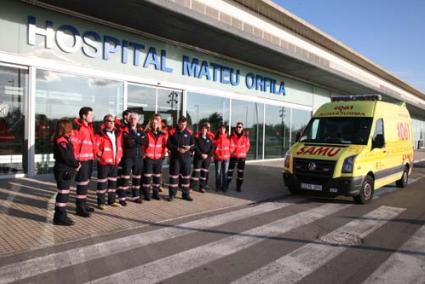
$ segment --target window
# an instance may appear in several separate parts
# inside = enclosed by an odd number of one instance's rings
[[[67,117],[71,119],[78,116],[79,109],[84,106],[93,107],[94,115],[95,129],[100,124],[106,114],[119,115],[123,110],[123,83],[118,81],[61,73],[44,70],[37,70],[36,79],[36,104],[35,149],[35,167],[37,174],[50,172],[54,162],[52,151],[53,137],[57,120],[63,117]]]
[[[194,131],[198,131],[201,124],[207,122],[211,123],[211,131],[215,132],[222,123],[229,124],[229,118],[230,100],[227,98],[216,97],[212,96],[195,93],[188,93],[187,104],[187,112],[188,124]]]
[[[290,118],[290,109],[288,108],[277,106],[266,105],[265,122],[265,149],[264,158],[278,158],[283,157],[285,153],[289,148],[289,140]]]
[[[128,109],[129,109],[138,113],[142,116],[141,123],[146,124],[155,113],[160,113],[163,119],[166,119],[168,125],[175,126],[181,113],[182,105],[182,90],[177,90],[132,84],[128,84]]]
[[[27,70],[9,67],[0,66],[0,175],[15,174],[24,171],[23,166],[23,159],[27,152],[24,132],[25,130],[25,112],[24,103],[28,88],[27,86],[28,74]]]

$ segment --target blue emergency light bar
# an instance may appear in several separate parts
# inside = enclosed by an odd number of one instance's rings
[[[380,101],[382,100],[382,96],[378,94],[374,95],[357,95],[339,96],[332,96],[331,98],[331,102],[346,101]]]

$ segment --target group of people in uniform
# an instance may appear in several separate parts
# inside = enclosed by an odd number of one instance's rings
[[[97,161],[97,209],[105,210],[106,206],[117,207],[127,206],[127,200],[142,204],[142,198],[148,201],[152,199],[160,200],[162,169],[164,158],[169,157],[169,168],[168,201],[174,200],[180,187],[183,200],[192,201],[191,190],[197,190],[203,193],[208,189],[209,166],[213,159],[215,164],[215,190],[226,192],[232,179],[235,166],[237,173],[236,190],[240,193],[243,183],[245,163],[250,146],[250,142],[242,122],[237,122],[230,136],[226,125],[221,125],[215,134],[211,132],[209,123],[202,124],[199,131],[195,134],[187,125],[187,119],[181,115],[175,128],[169,128],[159,114],[154,114],[144,127],[139,123],[139,115],[126,109],[120,119],[110,114],[105,115],[99,130],[95,133],[93,125],[93,109],[85,106],[79,110],[79,117],[72,120],[64,117],[57,122],[54,140],[54,176],[58,187],[53,224],[69,226],[75,224],[67,214],[66,209],[69,197],[71,183],[75,180],[76,186],[76,214],[83,217],[90,217],[94,209],[87,204],[87,193],[94,164]]]

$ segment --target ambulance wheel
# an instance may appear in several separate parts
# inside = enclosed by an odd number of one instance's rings
[[[403,174],[401,178],[401,179],[396,181],[396,186],[400,188],[402,188],[406,187],[408,183],[409,171],[408,166],[406,166],[403,172]]]
[[[366,204],[370,202],[372,200],[374,192],[374,179],[369,175],[368,174],[363,182],[360,192],[358,195],[353,197],[354,201],[359,204]]]
[[[292,186],[287,186],[288,190],[291,194],[298,194],[299,192],[299,191],[296,187]]]

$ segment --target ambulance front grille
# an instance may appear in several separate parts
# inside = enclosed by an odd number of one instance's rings
[[[333,176],[334,171],[336,162],[335,161],[319,160],[306,159],[294,158],[294,172],[298,179],[307,179],[316,178],[324,182],[325,182]]]

